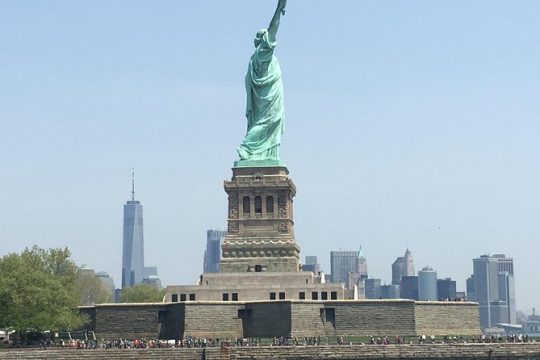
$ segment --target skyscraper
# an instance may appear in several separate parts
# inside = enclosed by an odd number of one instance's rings
[[[414,264],[414,260],[409,249],[407,248],[404,256],[397,258],[392,265],[392,284],[397,285],[401,284],[401,278],[405,276],[414,276],[415,274]]]
[[[217,273],[220,271],[221,251],[221,244],[224,239],[227,235],[227,231],[211,230],[207,230],[207,244],[204,259],[204,273]]]
[[[132,176],[132,195],[131,200],[124,205],[123,235],[122,281],[122,288],[130,287],[142,283],[144,275],[144,248],[143,225],[143,208],[139,201],[135,201],[134,180],[134,173]]]
[[[515,324],[516,320],[514,279],[513,268],[513,259],[501,254],[491,256],[487,255],[483,255],[473,260],[475,300],[479,303],[480,321],[481,327],[486,328],[493,327],[501,323],[508,323]]]
[[[350,289],[359,282],[367,277],[367,262],[360,246],[360,251],[331,251],[330,255],[331,271],[331,276],[332,282],[341,282],[345,283],[345,286]]]

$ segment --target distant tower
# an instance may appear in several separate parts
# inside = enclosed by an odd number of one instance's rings
[[[132,174],[132,193],[131,200],[127,202],[124,206],[123,237],[122,281],[122,288],[130,287],[142,283],[144,272],[144,248],[143,225],[143,208],[139,201],[135,201],[134,178],[134,171]]]
[[[360,249],[357,264],[357,271],[360,275],[360,280],[364,280],[364,279],[368,278],[368,269],[367,260],[364,254],[362,247],[360,245]]]
[[[398,257],[392,265],[392,284],[397,285],[401,284],[401,278],[405,276],[414,276],[415,274],[414,264],[414,260],[409,249],[407,248],[405,253],[403,257]]]
[[[221,251],[221,244],[227,235],[227,231],[211,230],[207,230],[207,247],[205,252],[204,265],[204,273],[216,273],[220,271]]]

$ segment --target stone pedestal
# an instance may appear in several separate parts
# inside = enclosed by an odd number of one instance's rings
[[[283,166],[273,167],[233,167],[233,178],[229,181],[225,181],[224,186],[229,198],[228,209],[228,233],[222,246],[222,257],[220,268],[221,273],[266,272],[300,272],[299,247],[294,238],[293,199],[296,193],[295,185],[289,177],[287,168]]]

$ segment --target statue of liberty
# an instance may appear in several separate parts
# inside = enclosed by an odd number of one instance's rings
[[[285,15],[286,0],[279,0],[277,8],[268,28],[258,32],[254,41],[256,49],[250,60],[245,82],[247,95],[246,115],[247,119],[247,132],[238,150],[240,161],[236,162],[236,166],[263,165],[271,165],[280,164],[279,149],[284,128],[283,88],[279,63],[273,53],[276,46],[276,36],[279,26],[281,15]]]

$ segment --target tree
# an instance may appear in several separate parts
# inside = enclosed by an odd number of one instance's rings
[[[31,249],[26,249],[20,254],[8,254],[0,259],[0,310],[0,328],[6,328],[19,331],[24,330],[56,330],[77,328],[84,324],[85,318],[78,313],[75,289],[75,278],[77,266],[70,258],[70,253],[67,248],[45,250],[35,246]]]
[[[140,284],[132,287],[122,289],[120,295],[120,301],[130,303],[143,303],[158,302],[162,302],[163,298],[165,294],[165,290],[160,290],[153,286],[144,284]]]

